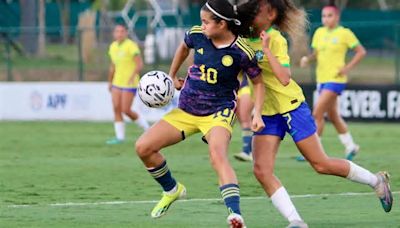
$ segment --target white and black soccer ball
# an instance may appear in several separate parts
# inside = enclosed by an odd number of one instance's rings
[[[142,76],[139,83],[138,90],[138,94],[143,103],[147,106],[153,108],[159,108],[164,106],[168,104],[173,98],[175,89],[174,84],[170,76],[165,73],[161,71],[150,71]]]

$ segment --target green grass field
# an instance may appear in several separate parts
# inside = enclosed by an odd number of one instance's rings
[[[225,227],[226,210],[220,199],[216,176],[209,163],[206,145],[201,142],[200,135],[196,135],[181,144],[167,148],[164,152],[174,176],[188,188],[188,200],[176,202],[165,217],[155,220],[151,219],[149,213],[162,192],[159,187],[146,171],[134,152],[133,143],[141,131],[132,124],[128,128],[129,141],[123,145],[106,146],[104,142],[113,134],[112,123],[56,122],[0,122],[0,227],[127,227],[170,228]],[[400,155],[398,154],[400,129],[400,124],[350,123],[354,137],[362,147],[361,154],[354,160],[375,172],[379,170],[389,170],[392,174],[392,187],[395,203],[391,213],[387,214],[382,210],[379,202],[369,187],[351,183],[344,179],[318,175],[305,163],[300,163],[292,160],[298,153],[289,137],[284,141],[277,159],[276,172],[290,193],[300,213],[311,227],[349,227],[400,228],[399,192],[400,186]],[[242,210],[248,227],[284,227],[288,224],[276,211],[252,175],[251,163],[240,163],[231,159],[240,181],[242,198]],[[329,154],[335,156],[343,156],[342,149],[332,126],[328,125],[323,142]],[[237,127],[230,148],[230,157],[241,149],[240,133]],[[348,192],[361,193],[348,196]]]

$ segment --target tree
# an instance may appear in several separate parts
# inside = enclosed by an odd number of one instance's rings
[[[63,34],[63,43],[66,44],[70,39],[70,5],[71,1],[69,0],[56,0],[60,13],[60,17]]]
[[[37,31],[33,30],[37,27],[37,1],[29,0],[20,0],[21,20],[20,24],[21,26],[21,33],[20,40],[25,52],[29,54],[36,54],[38,49],[38,40]]]
[[[45,56],[46,52],[46,22],[45,18],[46,12],[46,4],[45,0],[39,0],[39,4],[38,21],[39,28],[38,47],[38,52],[37,54],[42,57]]]

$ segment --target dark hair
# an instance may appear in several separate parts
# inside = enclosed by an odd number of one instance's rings
[[[125,29],[126,30],[128,30],[128,28],[126,24],[121,23],[117,23],[114,28],[117,27],[121,27]]]
[[[264,0],[270,7],[277,10],[277,16],[273,24],[277,26],[280,30],[288,34],[292,40],[296,36],[304,34],[305,31],[308,24],[307,16],[305,11],[296,7],[292,0]]]
[[[337,14],[340,14],[341,11],[340,10],[336,5],[332,3],[332,4],[325,5],[322,9],[329,8],[333,8]]]
[[[246,37],[250,36],[252,23],[258,11],[258,7],[257,0],[235,1],[237,4],[232,5],[231,3],[226,0],[208,0],[206,4],[200,9],[204,11],[211,12],[213,15],[212,19],[217,22],[224,20],[227,22],[228,28],[232,33]]]

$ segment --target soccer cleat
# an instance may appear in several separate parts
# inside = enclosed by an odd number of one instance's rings
[[[288,228],[308,228],[308,225],[303,221],[297,220],[295,220],[291,222],[290,223],[287,227]]]
[[[108,145],[112,145],[121,144],[125,141],[123,140],[121,140],[116,138],[112,138],[112,139],[106,141],[107,146]]]
[[[306,161],[305,157],[301,155],[297,156],[296,155],[295,160],[301,162]]]
[[[227,223],[229,224],[229,228],[246,228],[245,224],[244,223],[243,217],[239,214],[235,213],[231,213],[227,218]]]
[[[378,197],[385,212],[390,212],[392,207],[393,199],[392,194],[390,188],[389,179],[389,175],[387,172],[381,171],[376,174],[377,177],[379,182],[378,183],[376,187],[375,185],[375,191]]]
[[[346,148],[345,152],[346,156],[346,159],[350,161],[354,160],[353,159],[357,154],[359,152],[360,146],[356,144],[355,143],[353,148]]]
[[[241,152],[236,154],[235,153],[234,158],[240,161],[253,161],[253,158],[251,154],[252,153],[248,154],[244,153],[246,152]]]
[[[186,196],[186,190],[185,186],[179,183],[177,183],[177,190],[175,193],[169,194],[165,192],[164,192],[162,197],[161,199],[153,209],[151,213],[151,217],[154,218],[158,218],[166,214],[167,210],[168,210],[172,203],[178,199],[182,198]]]

